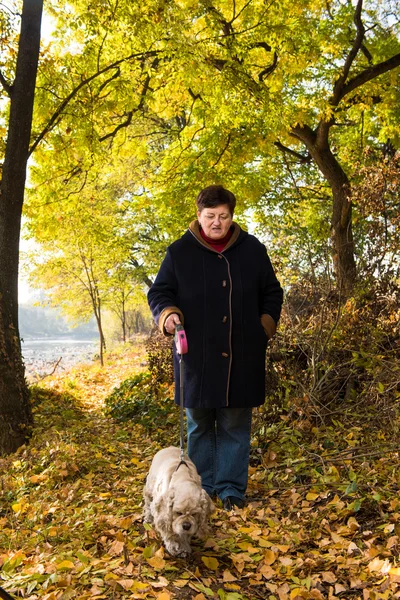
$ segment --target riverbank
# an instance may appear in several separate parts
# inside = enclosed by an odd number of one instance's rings
[[[86,364],[91,363],[95,360],[98,353],[98,340],[82,340],[73,338],[63,337],[55,338],[44,338],[24,340],[21,345],[22,354],[24,359],[27,379],[38,380],[45,376],[58,372],[63,372],[80,363]]]

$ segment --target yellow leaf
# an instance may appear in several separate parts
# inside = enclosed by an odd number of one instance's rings
[[[253,554],[259,552],[259,549],[253,546],[248,542],[242,542],[236,545],[243,550],[249,553],[249,554]]]
[[[308,594],[307,590],[306,590],[303,588],[295,588],[291,590],[290,595],[290,600],[294,600],[297,598],[307,598]]]
[[[400,568],[398,567],[394,567],[389,570],[390,581],[396,583],[400,583]]]
[[[271,550],[267,549],[264,553],[264,563],[268,565],[271,565],[276,560],[276,556],[274,552]]]
[[[22,510],[23,504],[21,503],[15,503],[13,504],[12,505],[12,510],[16,513],[20,512],[21,508]]]
[[[201,558],[206,567],[212,570],[217,570],[219,563],[217,559],[212,557],[202,556]]]
[[[182,588],[188,584],[188,580],[180,579],[178,579],[174,581],[174,586],[176,586],[180,588]]]
[[[237,591],[241,589],[242,588],[238,585],[233,583],[226,583],[224,587],[229,590],[233,591]]]
[[[171,598],[170,594],[168,592],[164,591],[157,596],[157,600],[170,600]]]
[[[308,501],[315,501],[319,496],[319,494],[317,493],[309,492],[308,494],[307,492],[306,499]]]
[[[135,580],[133,587],[136,591],[141,592],[142,592],[148,589],[150,585],[142,582],[136,582]]]
[[[156,553],[152,558],[147,559],[148,564],[149,564],[154,568],[160,570],[164,569],[166,564],[165,560],[160,554]]]
[[[261,537],[257,539],[259,546],[263,548],[268,548],[272,546],[273,545],[272,542],[269,541],[264,538]]]
[[[119,524],[120,528],[125,529],[129,529],[131,526],[133,522],[133,518],[129,517],[125,517],[127,518],[122,518]]]
[[[63,561],[59,563],[56,565],[57,569],[57,570],[66,569],[73,569],[74,567],[74,563],[71,561],[67,560],[63,560]]]

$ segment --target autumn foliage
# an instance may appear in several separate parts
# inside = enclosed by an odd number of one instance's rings
[[[397,474],[398,446],[393,428],[398,421],[394,390],[384,394],[390,373],[383,368],[382,358],[359,355],[343,362],[361,373],[362,396],[351,395],[345,399],[341,389],[323,408],[315,391],[324,379],[330,382],[327,362],[318,366],[319,379],[314,381],[304,336],[291,330],[291,347],[301,346],[305,356],[293,353],[282,366],[276,347],[272,348],[267,405],[255,415],[247,507],[227,514],[219,503],[211,523],[211,536],[204,542],[197,542],[189,560],[168,557],[156,533],[142,521],[142,488],[153,454],[163,446],[179,443],[179,410],[171,403],[172,386],[159,382],[143,368],[144,347],[129,348],[107,356],[104,370],[95,365],[78,367],[61,376],[52,376],[31,389],[36,424],[30,445],[1,461],[0,490],[0,585],[15,595],[31,599],[60,600],[67,598],[126,598],[252,600],[263,598],[280,600],[340,598],[370,599],[400,596],[400,565],[398,561],[400,505]],[[370,393],[367,408],[358,406],[367,389]],[[360,314],[354,306],[347,318],[360,319]],[[282,331],[275,345],[289,344]]]

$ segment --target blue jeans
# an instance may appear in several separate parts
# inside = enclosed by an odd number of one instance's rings
[[[196,466],[202,480],[202,486],[210,496],[217,494],[221,500],[228,496],[234,496],[243,500],[247,485],[252,411],[252,408],[232,408],[228,407],[213,409],[186,409],[188,434],[188,455]]]

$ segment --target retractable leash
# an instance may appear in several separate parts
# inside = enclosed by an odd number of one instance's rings
[[[184,364],[182,356],[188,352],[188,345],[186,335],[182,325],[176,325],[174,341],[176,346],[176,351],[179,356],[180,376],[180,449],[181,453],[180,458],[180,462],[176,470],[183,464],[187,466],[184,457]]]

